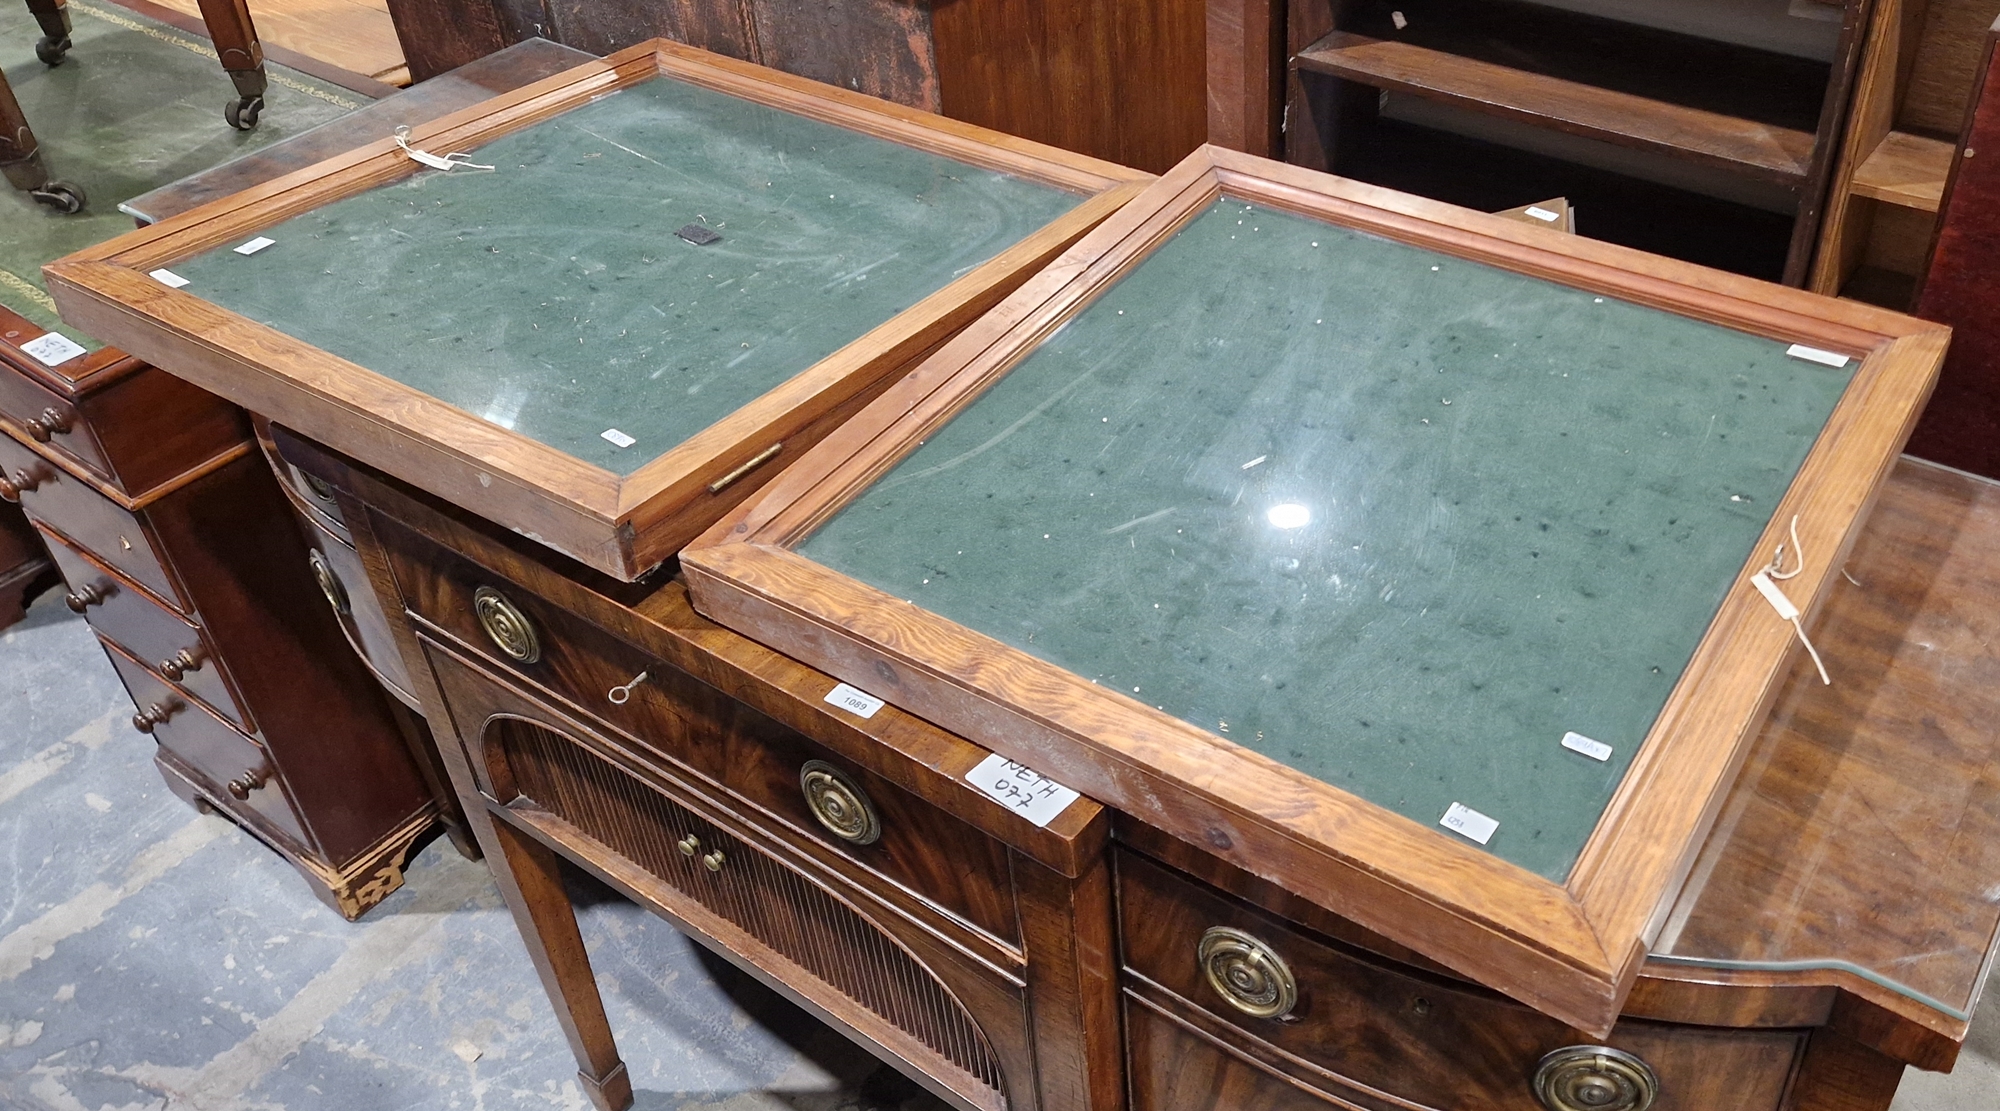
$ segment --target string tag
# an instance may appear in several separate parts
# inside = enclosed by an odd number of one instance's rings
[[[471,161],[471,155],[464,152],[454,152],[441,156],[411,146],[409,141],[410,129],[407,124],[396,127],[394,135],[396,143],[410,159],[428,167],[447,172],[460,168],[478,171],[492,171],[497,168],[492,165],[476,164]]]
[[[1789,528],[1791,549],[1798,564],[1789,571],[1784,571],[1786,544],[1780,543],[1771,563],[1751,576],[1751,583],[1771,606],[1781,619],[1790,623],[1812,659],[1824,685],[1831,686],[1831,680],[1817,651],[1803,628],[1800,611],[1777,584],[1796,576],[1803,570],[1804,559],[1797,532],[1797,517],[1793,516]]]

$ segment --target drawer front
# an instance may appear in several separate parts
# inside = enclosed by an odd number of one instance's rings
[[[200,629],[137,590],[130,583],[54,535],[43,532],[51,555],[69,586],[71,596],[89,601],[83,612],[95,630],[153,669],[169,672],[179,669],[177,682],[210,707],[248,731],[256,726],[235,694],[220,660]]]
[[[407,534],[401,534],[389,555],[405,604],[493,665],[572,706],[593,723],[638,741],[710,779],[778,820],[1001,940],[1015,944],[1019,936],[1005,849],[998,841],[878,777],[854,767],[808,738],[671,666],[440,548],[408,549]],[[843,791],[819,765],[829,765],[874,816],[872,840],[858,844],[840,838],[819,821],[805,791],[808,763],[821,773],[813,783],[824,804],[828,790]],[[495,589],[533,633],[539,658],[530,664],[510,659],[483,630],[474,605],[480,589]],[[613,702],[613,690],[643,673],[646,677]]]
[[[158,554],[141,520],[8,436],[0,436],[0,465],[10,477],[27,474],[26,482],[19,501],[29,515],[63,534],[127,576],[183,610],[191,608]]]
[[[374,673],[405,704],[416,705],[410,677],[384,607],[376,595],[366,569],[356,549],[312,518],[301,518],[309,534],[311,549],[308,557],[315,578],[334,611],[350,643]]]
[[[89,428],[66,399],[36,384],[7,368],[0,367],[0,415],[24,435],[72,459],[93,472],[109,478],[111,470],[102,450]]]
[[[114,646],[107,646],[107,653],[141,715],[152,715],[152,738],[182,766],[191,771],[217,802],[238,814],[254,815],[254,823],[277,831],[301,848],[310,844],[265,751],[252,740],[198,704],[188,702],[178,690]]]
[[[1136,853],[1116,852],[1121,955],[1127,971],[1127,1014],[1146,1012],[1154,1018],[1131,1027],[1135,1093],[1143,1082],[1161,1086],[1134,1106],[1155,1109],[1208,1107],[1171,1094],[1198,1091],[1192,1072],[1208,1067],[1161,1057],[1162,1047],[1176,1042],[1161,1031],[1174,1026],[1232,1059],[1208,1070],[1254,1089],[1247,1067],[1326,1091],[1333,1106],[1544,1111],[1531,1085],[1544,1054],[1574,1045],[1590,1045],[1564,1024],[1482,989],[1422,973],[1319,939]],[[1699,1028],[1626,1020],[1603,1043],[1639,1057],[1657,1076],[1660,1091],[1652,1111],[1776,1111],[1806,1038],[1801,1031]],[[1217,937],[1209,960],[1220,976],[1240,975],[1239,992],[1289,978],[1296,1001],[1283,1017],[1254,1017],[1212,985],[1203,963],[1203,938],[1216,928],[1238,932]],[[1244,950],[1243,938],[1280,961],[1286,975],[1273,975],[1268,957]],[[1270,994],[1250,989],[1247,1005],[1263,1002]],[[1289,1107],[1291,1102],[1243,1105]],[[1139,1068],[1141,1050],[1153,1055]]]

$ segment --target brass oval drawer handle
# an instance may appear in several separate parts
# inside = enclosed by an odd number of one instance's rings
[[[139,732],[145,734],[152,734],[157,726],[164,723],[175,713],[183,708],[183,704],[176,699],[169,698],[165,703],[150,703],[131,718],[133,727]]]
[[[35,475],[24,469],[16,469],[11,476],[0,474],[0,499],[10,503],[18,503],[23,493],[30,492],[38,488],[44,476]]]
[[[1659,1080],[1649,1065],[1635,1055],[1607,1046],[1572,1046],[1554,1050],[1541,1059],[1532,1082],[1536,1097],[1548,1111],[1647,1111],[1659,1094]]]
[[[72,428],[70,416],[52,407],[44,409],[40,416],[23,422],[23,426],[33,440],[39,443],[46,443],[50,441],[52,434],[67,433]]]
[[[351,613],[351,603],[343,582],[318,549],[309,549],[308,560],[315,580],[329,604],[339,615],[346,616]]]
[[[196,649],[183,649],[174,656],[159,663],[158,670],[169,679],[177,681],[183,678],[185,673],[200,670],[205,661],[205,655]]]
[[[800,775],[801,787],[812,814],[822,827],[839,839],[858,846],[872,844],[880,838],[882,829],[878,814],[865,791],[840,769],[824,761],[812,760],[803,764]]]
[[[1199,964],[1210,987],[1235,1009],[1256,1018],[1279,1019],[1288,1015],[1297,1004],[1297,982],[1285,961],[1265,943],[1246,932],[1228,927],[1212,927],[1203,934],[1198,945]]]
[[[497,590],[483,586],[476,589],[474,596],[474,608],[481,628],[498,649],[508,657],[522,664],[533,664],[541,658],[541,650],[536,630],[526,615]]]
[[[294,471],[301,479],[311,495],[320,500],[332,504],[337,501],[332,487],[318,476],[294,466]]]
[[[677,842],[677,846],[682,855],[692,857],[700,851],[700,841],[695,835],[690,834]]]
[[[719,850],[715,850],[701,857],[701,862],[710,872],[719,872],[725,860],[724,854]]]
[[[75,613],[82,614],[91,606],[102,602],[110,596],[111,589],[97,583],[87,583],[64,596],[65,606]]]

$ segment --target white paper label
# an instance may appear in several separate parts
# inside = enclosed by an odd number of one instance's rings
[[[171,288],[179,288],[188,285],[190,281],[164,268],[152,270],[149,276]]]
[[[259,236],[234,248],[234,253],[246,256],[254,254],[274,244],[275,240],[265,237]]]
[[[993,799],[1024,817],[1038,827],[1045,827],[1081,796],[1077,792],[998,754],[991,754],[967,774],[967,781]]]
[[[635,438],[615,428],[611,428],[600,433],[601,438],[620,448],[629,448],[637,442]]]
[[[885,702],[845,683],[840,683],[823,698],[825,702],[848,711],[864,719],[870,718],[884,706]]]
[[[1560,219],[1560,214],[1537,206],[1531,206],[1524,209],[1525,214],[1533,218],[1546,222],[1553,222]]]
[[[1499,825],[1497,820],[1469,808],[1455,801],[1448,809],[1439,824],[1482,845],[1486,845]]]
[[[54,367],[86,352],[85,348],[57,332],[51,332],[20,346],[22,350],[47,366]]]
[[[1766,572],[1761,570],[1752,576],[1751,582],[1776,611],[1782,620],[1791,621],[1799,617],[1799,611]]]
[[[1815,348],[1801,344],[1792,344],[1785,353],[1789,356],[1818,363],[1835,368],[1845,367],[1849,361],[1849,357],[1838,353]]]
[[[1607,761],[1614,751],[1611,746],[1574,732],[1566,732],[1561,742],[1562,747],[1584,755],[1601,762]]]

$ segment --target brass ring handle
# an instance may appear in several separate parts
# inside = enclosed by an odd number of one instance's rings
[[[87,583],[64,596],[65,606],[75,613],[82,614],[92,605],[100,603],[110,596],[111,589],[97,583]]]
[[[724,854],[720,850],[716,850],[704,855],[701,859],[702,864],[711,872],[719,872],[725,860]]]
[[[131,718],[134,729],[144,734],[152,734],[157,726],[164,723],[175,713],[184,707],[179,700],[170,698],[164,703],[150,703]]]
[[[30,492],[38,488],[44,476],[37,476],[24,469],[16,469],[10,477],[0,473],[0,499],[10,503],[18,503],[23,493]]]
[[[264,786],[270,778],[271,770],[270,765],[266,762],[246,770],[240,775],[226,784],[227,789],[232,796],[239,800],[246,800],[251,792]]]
[[[872,844],[880,838],[882,827],[877,813],[865,791],[847,775],[832,764],[819,760],[809,760],[801,767],[800,782],[808,807],[819,824],[839,839],[858,846]]]
[[[69,416],[52,407],[44,409],[40,416],[23,422],[23,426],[33,440],[39,443],[46,443],[50,441],[52,434],[69,432],[72,426]]]
[[[179,681],[186,672],[201,670],[206,656],[197,649],[183,649],[170,658],[161,662],[158,666],[158,670],[169,679]]]
[[[351,614],[351,602],[343,582],[318,549],[309,549],[308,561],[315,580],[329,604],[337,614],[344,616]]]
[[[508,657],[522,664],[531,664],[540,660],[541,652],[538,636],[532,623],[523,612],[498,591],[482,585],[474,593],[474,609],[481,628],[498,649]]]
[[[1611,1047],[1578,1045],[1558,1049],[1541,1058],[1532,1082],[1536,1097],[1548,1111],[1645,1111],[1656,1101],[1660,1088],[1657,1075],[1643,1060],[1632,1054]]]
[[[1212,927],[1203,934],[1198,944],[1198,959],[1207,982],[1214,991],[1238,1011],[1256,1018],[1282,1019],[1292,1011],[1298,1000],[1296,980],[1284,960],[1264,942],[1243,931],[1228,927]]]

